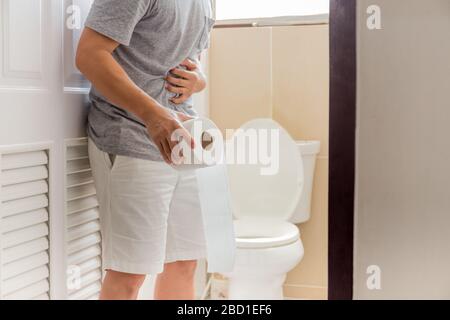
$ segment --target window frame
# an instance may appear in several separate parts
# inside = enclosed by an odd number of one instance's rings
[[[260,27],[283,26],[310,25],[325,24],[329,24],[329,13],[325,14],[307,15],[282,16],[276,17],[257,18],[237,19],[217,20],[214,28],[222,28],[245,27]],[[212,0],[213,12],[214,18],[217,19],[217,14],[216,12],[217,8],[216,4],[216,0]]]

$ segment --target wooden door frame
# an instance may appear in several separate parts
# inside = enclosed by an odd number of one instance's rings
[[[329,300],[349,300],[353,298],[353,272],[354,220],[355,172],[356,124],[357,57],[356,52],[357,7],[356,0],[331,0],[330,15],[330,151],[329,174],[329,229],[328,296]]]

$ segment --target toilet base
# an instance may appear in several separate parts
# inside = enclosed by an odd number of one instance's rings
[[[233,272],[223,275],[228,278],[229,283],[228,290],[228,298],[232,300],[281,300],[284,298],[283,291],[283,286],[288,272],[298,265],[302,259],[304,254],[304,248],[300,238],[293,243],[284,246],[262,249],[238,248],[236,252],[235,267]]]
[[[269,277],[261,275],[260,277],[256,276],[246,277],[235,277],[229,278],[228,298],[231,300],[283,300],[284,297],[283,292],[283,285],[286,278],[286,273],[281,275],[272,275]]]

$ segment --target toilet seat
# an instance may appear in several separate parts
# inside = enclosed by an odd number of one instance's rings
[[[300,239],[300,233],[298,228],[294,224],[278,219],[268,219],[244,218],[243,219],[235,220],[234,224],[236,240],[236,245],[238,249],[261,249],[274,248],[288,245],[294,243]]]

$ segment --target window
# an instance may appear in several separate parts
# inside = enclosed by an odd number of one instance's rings
[[[216,0],[216,14],[217,20],[231,20],[254,19],[280,17],[286,17],[303,16],[329,14],[329,0]]]

